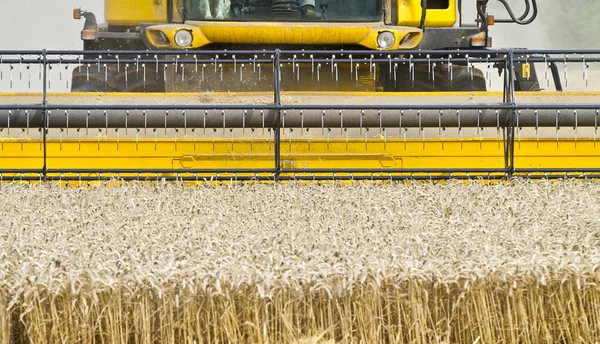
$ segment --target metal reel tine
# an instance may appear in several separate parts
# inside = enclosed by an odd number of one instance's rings
[[[568,55],[565,55],[564,58],[563,67],[565,83],[565,87],[568,87]]]

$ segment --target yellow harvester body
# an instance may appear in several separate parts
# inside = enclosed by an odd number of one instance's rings
[[[198,18],[184,20],[178,7],[179,1],[105,0],[105,18],[109,25],[121,27],[134,27],[144,24],[151,24],[145,34],[149,42],[158,48],[182,48],[175,44],[173,38],[175,31],[183,28],[192,30],[195,38],[192,44],[186,48],[196,49],[212,43],[223,44],[223,43],[256,46],[271,44],[280,44],[304,46],[319,45],[352,45],[361,46],[371,49],[381,49],[376,42],[377,31],[385,30],[393,32],[396,36],[396,43],[387,49],[414,49],[421,41],[422,31],[419,27],[422,16],[421,0],[389,1],[384,5],[390,10],[378,20],[367,21],[350,17],[344,18],[343,22],[315,21],[308,22],[300,20],[286,21],[265,21],[259,18],[249,21],[241,21],[225,17],[218,20],[193,20]],[[446,28],[456,26],[458,19],[457,0],[445,1],[446,8],[429,9],[424,23],[425,27]],[[169,42],[161,42],[155,38],[157,32],[163,32],[169,38]],[[409,39],[400,44],[409,33]]]

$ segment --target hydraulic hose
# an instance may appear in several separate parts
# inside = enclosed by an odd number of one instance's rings
[[[427,13],[427,8],[428,8],[427,4],[427,0],[422,0],[421,4],[422,8],[422,13],[420,25],[420,29],[423,30],[425,29],[425,25]]]
[[[531,3],[529,1],[525,1],[525,4],[526,8],[524,13],[520,18],[519,16],[519,20],[525,20],[525,18],[529,15],[531,8]]]
[[[496,23],[509,23],[513,22],[522,25],[527,25],[533,22],[537,17],[538,13],[537,4],[536,0],[525,0],[526,9],[523,15],[517,18],[513,11],[511,7],[506,0],[498,0],[505,8],[511,19],[496,19]],[[532,9],[533,12],[530,18],[526,19],[529,14]]]
[[[477,7],[477,11],[478,15],[480,18],[481,26],[480,30],[483,32],[487,32],[488,28],[488,23],[486,13],[487,2],[488,1],[480,3],[478,1]]]

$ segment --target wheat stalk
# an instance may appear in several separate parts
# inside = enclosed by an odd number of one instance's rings
[[[359,183],[347,186],[286,184],[218,187],[128,184],[108,187],[66,188],[50,185],[2,185],[0,192],[0,312],[0,343],[115,343],[231,343],[486,343],[599,342],[600,334],[600,184],[592,181],[536,182],[516,181],[488,186],[476,183],[373,185]]]

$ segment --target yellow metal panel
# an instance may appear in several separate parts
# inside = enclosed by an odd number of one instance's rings
[[[171,48],[177,49],[190,48],[198,48],[211,43],[200,29],[194,26],[181,24],[166,24],[162,25],[156,25],[146,28],[146,36],[149,42],[154,46],[158,48],[168,49]],[[191,31],[193,35],[193,40],[191,46],[187,47],[180,47],[175,42],[175,34],[182,29],[185,30]],[[159,34],[162,33],[169,40],[165,42],[162,38],[163,36]]]
[[[125,26],[139,26],[140,23],[167,23],[167,1],[145,0],[105,0],[105,19],[110,25]]]
[[[191,48],[199,48],[212,42],[243,44],[282,44],[323,45],[361,45],[370,49],[380,49],[376,43],[378,34],[383,31],[390,31],[396,35],[396,43],[389,49],[414,49],[422,40],[422,31],[416,28],[387,26],[379,24],[371,25],[367,23],[351,24],[311,23],[229,22],[195,22],[189,21],[184,25],[155,25],[147,28],[147,36],[149,41],[159,48],[181,48],[174,44],[174,36],[176,31],[183,28],[192,30],[195,38]],[[151,32],[161,31],[170,39],[170,45],[162,44],[157,44],[156,35]],[[404,41],[400,47],[399,44],[407,34],[410,34],[410,39]]]
[[[397,25],[417,27],[420,25],[422,13],[421,0],[406,0],[402,1],[398,1],[398,21]],[[456,0],[450,0],[448,9],[431,9],[427,10],[427,15],[425,25],[428,27],[453,27],[457,20]]]
[[[143,0],[105,0],[105,17],[107,22],[112,25],[130,26],[142,23],[167,23],[167,1]],[[398,2],[398,25],[403,26],[417,27],[419,25],[422,11],[421,4],[421,0],[407,0]],[[429,9],[427,17],[426,26],[433,27],[452,27],[456,22],[456,0],[451,0],[448,9]],[[244,26],[249,26],[250,23],[234,23]],[[326,26],[332,27],[331,23],[326,24]],[[293,25],[297,25],[300,23],[289,23]],[[232,26],[233,23],[225,23]],[[179,17],[174,19],[178,21]],[[177,14],[176,10],[173,14]]]
[[[468,91],[446,92],[377,92],[379,93],[356,91],[338,92],[316,91],[312,92],[308,91],[300,91],[298,92],[289,92],[288,95],[301,96],[305,95],[310,96],[320,95],[343,96],[368,96],[375,97],[379,96],[384,97],[392,96],[397,97],[411,97],[416,96],[433,98],[443,96],[478,96],[501,97],[504,92],[496,91],[482,91],[474,92]],[[534,91],[520,91],[515,93],[516,96],[544,98],[548,97],[548,102],[556,101],[555,97],[562,97],[566,98],[575,97],[596,97],[600,96],[600,91]],[[167,99],[171,97],[180,97],[193,95],[193,92],[173,92],[169,93],[159,92],[150,92],[141,94],[134,92],[103,92],[102,97],[130,97],[134,96],[151,97],[161,97]],[[29,97],[41,97],[44,95],[40,92],[0,92],[0,98]],[[98,94],[94,92],[48,92],[46,96],[51,97],[67,96],[72,97],[87,97]],[[235,92],[234,94],[240,96],[262,96],[266,95],[271,96],[273,92]],[[216,97],[223,96],[231,96],[232,92],[212,92],[211,94]],[[199,96],[205,94],[200,92],[195,93]],[[559,102],[563,102],[562,98]]]
[[[47,166],[51,169],[230,169],[236,168],[259,169],[273,168],[273,141],[262,139],[184,139],[146,139],[142,140],[124,139],[49,140]],[[496,139],[432,139],[428,140],[371,138],[367,140],[361,139],[329,139],[310,139],[282,140],[281,167],[314,169],[323,168],[402,168],[406,169],[429,168],[504,168],[503,143]],[[600,145],[591,140],[540,140],[528,139],[515,143],[516,168],[588,168],[600,166]],[[28,168],[42,168],[43,147],[38,140],[5,140],[0,143],[0,169]]]

